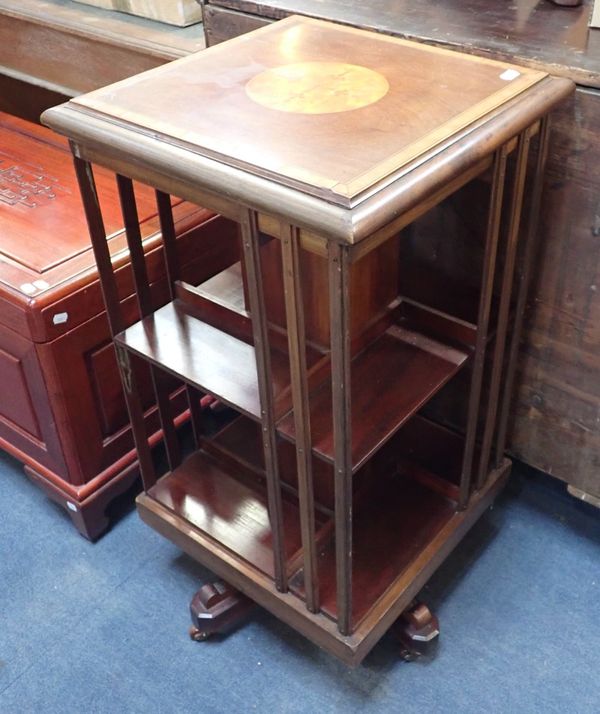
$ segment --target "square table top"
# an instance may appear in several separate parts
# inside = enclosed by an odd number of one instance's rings
[[[419,157],[431,151],[547,76],[542,72],[312,19],[294,16],[235,39],[72,100],[70,106],[217,161],[347,208],[359,196]]]

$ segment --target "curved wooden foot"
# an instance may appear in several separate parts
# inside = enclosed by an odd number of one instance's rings
[[[395,629],[402,648],[399,656],[406,661],[412,661],[425,654],[431,654],[432,643],[436,641],[439,635],[439,620],[424,603],[413,601],[396,622]]]
[[[216,634],[223,634],[234,628],[241,621],[245,618],[254,606],[253,601],[223,581],[217,581],[202,586],[193,597],[190,606],[192,625],[189,632],[191,638],[195,641],[203,641]]]
[[[73,524],[82,536],[93,542],[103,535],[108,528],[110,523],[107,511],[112,502],[131,488],[139,478],[139,471],[136,461],[117,474],[108,482],[88,495],[83,500],[79,500],[66,490],[61,488],[27,465],[24,468],[25,474],[35,483],[40,486],[50,498],[64,508],[70,517]]]

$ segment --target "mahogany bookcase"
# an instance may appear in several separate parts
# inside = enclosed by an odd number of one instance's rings
[[[572,91],[573,83],[538,72],[305,18],[292,17],[206,51],[83,96],[44,114],[45,122],[70,138],[140,458],[144,489],[137,506],[143,519],[240,591],[349,664],[359,663],[500,491],[511,465],[503,455],[507,416],[531,260],[532,243],[547,149],[549,111]],[[403,244],[410,226],[471,182],[480,182],[489,209],[482,231],[478,289],[469,298],[409,265],[431,302],[403,296]],[[199,286],[179,280],[170,195],[213,209],[239,223],[238,260]],[[120,316],[101,212],[95,197],[93,163],[112,170],[117,177],[142,320],[125,330]],[[184,458],[159,384],[167,372],[187,383],[193,406],[198,390],[213,395],[238,415],[214,435],[203,428],[201,415],[193,414],[195,450]],[[151,307],[132,181],[155,187],[173,301],[155,312]],[[136,373],[140,362],[152,364],[169,463],[168,473],[157,475],[144,432]],[[428,412],[433,400],[455,384],[463,384],[464,430],[452,430]],[[200,637],[215,628],[198,618]],[[213,603],[227,590],[215,587]]]

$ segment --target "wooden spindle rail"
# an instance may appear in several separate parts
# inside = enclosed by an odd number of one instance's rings
[[[122,331],[125,326],[103,220],[91,164],[77,157],[77,148],[73,147],[75,169],[99,275],[106,308],[107,317],[112,337]],[[140,471],[145,489],[149,489],[155,483],[157,478],[148,443],[148,436],[145,428],[143,407],[141,403],[137,373],[138,361],[123,348],[116,347],[118,362],[123,385],[126,404],[131,424],[134,441],[138,454]]]
[[[504,366],[504,358],[511,303],[512,289],[519,236],[519,231],[532,127],[529,127],[519,135],[513,188],[509,213],[510,218],[506,243],[506,251],[498,316],[487,412],[481,451],[477,484],[480,489],[485,482],[488,475],[492,443],[497,424],[498,398]]]
[[[168,283],[170,299],[174,300],[176,296],[175,282],[181,278],[180,267],[177,250],[176,235],[170,195],[157,189],[155,193],[163,243],[164,260]],[[191,385],[186,384],[186,392],[195,446],[200,449],[203,430],[202,408],[200,402],[203,394],[196,388]]]
[[[478,424],[486,348],[488,336],[490,312],[492,300],[503,201],[508,147],[504,145],[495,154],[486,233],[481,290],[478,310],[476,343],[473,360],[468,407],[467,424],[460,485],[459,508],[464,509],[469,497]]]
[[[352,630],[352,499],[353,492],[352,481],[351,369],[350,300],[350,260],[348,247],[332,242],[329,246],[330,335],[331,345],[332,397],[334,443],[335,534],[338,629],[342,635],[349,635]]]
[[[319,612],[319,589],[317,563],[317,552],[315,534],[315,510],[312,467],[312,452],[306,355],[306,340],[301,270],[299,257],[300,245],[299,230],[288,224],[281,225],[282,263],[290,364],[290,372],[295,425],[298,487],[304,567],[304,580],[307,608],[312,612]]]
[[[518,292],[514,317],[509,355],[500,410],[495,462],[496,468],[502,460],[505,451],[509,413],[519,351],[533,259],[535,254],[544,179],[548,153],[549,120],[546,116],[540,122],[538,138],[538,150],[533,180],[526,238],[518,279]]]
[[[279,471],[274,406],[270,350],[259,247],[258,217],[255,211],[250,210],[242,217],[241,228],[243,252],[248,283],[248,290],[256,359],[261,418],[261,429],[267,485],[269,516],[272,530],[275,582],[277,589],[282,592],[286,592],[288,587],[282,506],[282,498]]]
[[[117,174],[116,179],[130,257],[139,311],[141,319],[151,314],[154,308],[150,284],[148,277],[133,183],[129,178]],[[171,471],[181,464],[181,451],[176,430],[173,419],[168,383],[165,373],[154,365],[150,365],[150,372],[163,435],[168,463]]]

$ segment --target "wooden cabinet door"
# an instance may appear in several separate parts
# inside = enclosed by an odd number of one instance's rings
[[[35,461],[53,471],[63,471],[65,467],[58,438],[56,426],[50,409],[48,392],[42,376],[35,346],[32,342],[5,328],[0,330],[0,445],[29,464]]]

